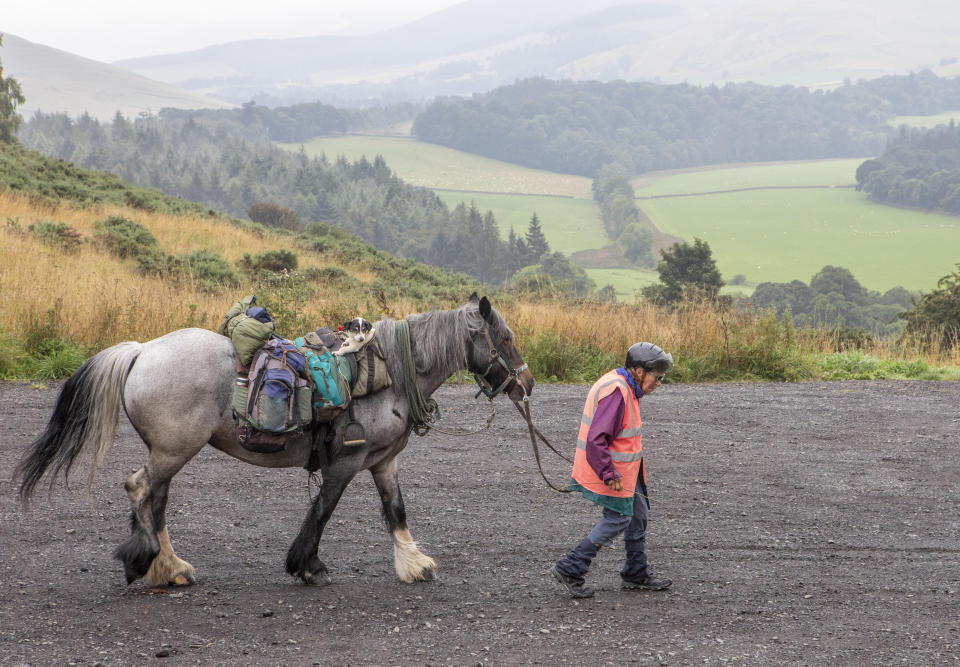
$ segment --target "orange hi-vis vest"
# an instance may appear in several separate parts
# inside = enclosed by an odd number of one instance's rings
[[[601,377],[593,386],[587,396],[578,435],[578,440],[572,475],[573,479],[586,489],[601,495],[617,497],[629,497],[634,494],[643,460],[641,430],[640,403],[626,379],[613,370]],[[615,391],[620,391],[623,397],[625,406],[621,430],[610,445],[609,450],[613,464],[621,477],[622,491],[615,491],[606,485],[589,464],[586,457],[586,446],[589,430],[599,401]]]

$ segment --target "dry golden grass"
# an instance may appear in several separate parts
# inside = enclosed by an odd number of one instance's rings
[[[232,264],[248,253],[287,249],[283,236],[255,237],[252,233],[221,220],[148,213],[113,206],[79,209],[35,204],[29,197],[0,191],[0,243],[4,253],[0,265],[0,308],[6,318],[0,329],[25,334],[53,314],[61,336],[97,350],[124,340],[148,340],[188,325],[216,328],[223,313],[239,298],[256,290],[250,283],[215,295],[185,284],[137,273],[133,260],[120,260],[88,241],[74,254],[43,245],[25,230],[32,223],[44,221],[63,222],[91,240],[95,222],[115,214],[130,218],[148,227],[166,252],[179,253],[205,248],[218,253]],[[572,344],[619,358],[630,344],[641,339],[655,342],[678,357],[705,358],[729,348],[732,336],[760,348],[771,335],[770,325],[749,314],[736,312],[722,313],[710,303],[678,309],[661,308],[644,301],[634,304],[571,303],[560,301],[531,302],[508,296],[496,304],[516,333],[520,350],[545,330]],[[372,293],[342,293],[318,289],[315,297],[298,306],[304,322],[331,325],[343,310],[370,314],[381,310]],[[931,365],[960,366],[960,347],[941,349],[904,348],[889,340],[877,342],[863,353],[882,359],[924,359]],[[825,331],[797,337],[795,349],[799,354],[826,354],[835,350],[836,344]],[[418,309],[414,300],[391,294],[385,314],[399,318]],[[338,265],[336,258],[296,249],[301,268]],[[368,266],[341,266],[365,284],[378,277]]]
[[[758,344],[765,341],[770,329],[758,324],[758,318],[748,312],[734,311],[723,312],[708,302],[677,309],[659,307],[643,300],[635,304],[568,304],[549,302],[538,303],[514,301],[500,308],[522,342],[539,331],[549,330],[578,345],[595,348],[618,358],[629,345],[640,340],[651,341],[672,352],[675,357],[706,357],[710,351],[728,349],[732,336],[738,336],[748,344]],[[935,345],[902,345],[891,339],[879,339],[868,344],[862,353],[883,360],[922,359],[932,366],[960,366],[960,346],[945,348]],[[796,332],[796,352],[802,355],[830,354],[837,351],[837,342],[830,332],[822,330],[805,335]],[[785,334],[781,328],[780,337],[781,342]]]
[[[120,260],[87,241],[78,252],[70,253],[41,244],[31,234],[18,232],[6,221],[15,221],[24,232],[30,224],[43,221],[64,222],[90,241],[96,221],[118,214],[148,226],[166,253],[181,253],[204,248],[220,254],[232,264],[246,254],[286,248],[282,237],[256,238],[252,233],[218,220],[149,213],[111,206],[84,208],[37,206],[28,197],[0,191],[0,239],[3,249],[3,260],[0,264],[0,306],[7,317],[2,328],[22,333],[43,321],[52,308],[62,336],[97,349],[125,340],[148,340],[190,323],[215,329],[222,315],[236,299],[254,288],[246,284],[225,294],[214,294],[157,277],[138,275],[132,260]],[[302,306],[305,316],[319,322],[340,298],[340,294],[321,295]],[[298,252],[300,268],[328,266],[337,262],[318,253]],[[374,278],[370,270],[343,266],[362,281]],[[409,312],[413,305],[402,301],[390,305],[400,313]]]

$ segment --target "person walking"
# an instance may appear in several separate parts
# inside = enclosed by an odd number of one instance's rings
[[[624,534],[626,559],[620,573],[623,589],[663,591],[673,583],[668,577],[655,577],[648,563],[645,541],[649,505],[647,494],[641,432],[640,398],[653,392],[661,383],[665,374],[674,368],[672,356],[650,342],[638,342],[628,349],[624,366],[608,372],[591,387],[587,397],[580,426],[570,488],[581,491],[584,497],[602,507],[602,518],[576,547],[550,569],[550,574],[575,598],[593,597],[594,590],[585,584],[584,577],[600,548],[610,546],[617,535]]]

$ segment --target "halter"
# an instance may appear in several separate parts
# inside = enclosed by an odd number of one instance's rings
[[[484,321],[484,327],[483,332],[490,346],[490,360],[482,373],[474,372],[474,378],[479,387],[476,397],[483,393],[491,400],[500,393],[523,372],[528,369],[528,364],[524,363],[518,368],[512,367],[507,353],[496,338],[491,335],[490,322]],[[495,364],[499,364],[507,373],[507,377],[496,389],[486,377]],[[517,382],[524,392],[524,400],[526,400],[526,390],[522,382]]]

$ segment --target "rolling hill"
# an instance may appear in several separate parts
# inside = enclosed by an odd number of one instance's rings
[[[156,113],[165,107],[184,109],[215,108],[232,108],[236,105],[166,83],[156,81],[115,66],[102,63],[28,41],[11,34],[4,34],[0,53],[5,75],[19,80],[27,103],[18,109],[25,118],[30,118],[36,110],[51,113],[65,112],[74,118],[86,113],[99,120],[111,120],[118,110],[130,119],[142,113]]]
[[[733,81],[829,87],[848,79],[868,78],[931,68],[947,77],[955,73],[960,50],[954,37],[960,30],[960,16],[951,0],[921,0],[913,4],[883,0],[865,5],[854,0],[785,0],[772,4],[759,0],[728,3],[717,0],[662,0],[655,2],[536,0],[520,3],[503,0],[467,0],[414,22],[376,34],[239,41],[188,52],[129,59],[115,64],[145,76],[240,103],[252,100],[274,106],[323,98],[358,102],[386,94],[406,100],[482,92],[530,76],[599,80],[647,80],[667,83],[718,84]]]

